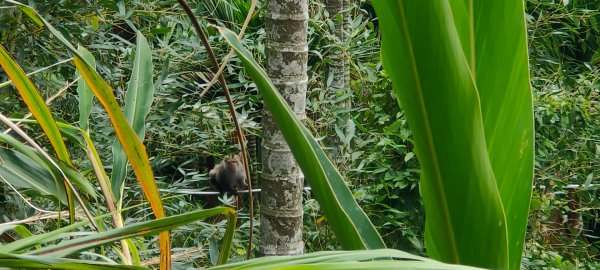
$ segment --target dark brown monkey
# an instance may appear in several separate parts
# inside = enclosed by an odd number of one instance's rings
[[[245,174],[244,167],[237,155],[232,158],[228,157],[224,158],[222,162],[214,167],[209,173],[209,182],[211,186],[222,194],[227,193],[231,195],[237,195],[239,190],[246,190],[248,187],[245,181]]]

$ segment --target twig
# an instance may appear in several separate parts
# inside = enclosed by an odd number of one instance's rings
[[[56,93],[47,99],[45,102],[46,105],[50,105],[54,99],[55,99],[61,95],[71,86],[81,78],[80,76],[74,80],[66,85],[66,86],[62,88]],[[30,112],[22,118],[24,120],[20,120],[19,122],[15,123],[18,127],[19,126],[24,122],[22,121],[25,120],[33,115],[31,112]],[[2,133],[7,134],[13,129],[9,128]]]
[[[211,88],[216,82],[221,75],[228,62],[229,62],[234,53],[235,52],[232,48],[226,56],[223,62],[216,73],[200,94],[200,97],[203,97]],[[248,25],[253,14],[256,6],[256,0],[252,0],[250,10],[249,8],[248,14],[241,29],[239,34],[237,35],[238,39],[242,38]]]
[[[0,179],[2,179],[18,196],[28,205],[39,212],[49,214],[56,214],[59,212],[55,211],[51,211],[42,209],[35,206],[24,197],[16,188],[1,175],[0,174]]]
[[[59,212],[44,214],[38,214],[34,216],[25,219],[12,221],[4,223],[0,223],[0,226],[9,225],[27,224],[47,219],[52,219],[56,218],[65,217],[69,215],[69,211],[63,211]],[[76,214],[74,219],[82,220],[86,220],[86,217],[82,215],[78,214]]]
[[[181,189],[175,190],[163,189],[159,189],[160,192],[164,192],[180,194],[199,195],[220,195],[220,192],[216,191],[201,191],[194,189]],[[238,193],[244,194],[249,192],[254,193],[259,193],[263,191],[259,188],[255,189],[250,190],[252,191],[244,190],[238,191]],[[306,191],[311,191],[311,187],[307,186],[302,189]]]
[[[68,62],[73,60],[73,58],[70,58],[63,60],[40,69],[26,74],[27,77],[29,77],[36,74],[51,68],[58,65]],[[12,84],[12,80],[7,81],[2,83],[0,83],[0,88],[4,87],[8,85]]]
[[[13,123],[6,117],[0,112],[0,121],[3,122],[12,129],[24,139],[32,146],[45,158],[59,171],[66,185],[72,190],[75,197],[80,204],[85,214],[94,228],[99,232],[98,226],[92,216],[88,209],[86,208],[84,203],[78,192],[76,190],[71,182],[61,168],[38,144],[21,129]]]
[[[237,114],[226,81],[221,73],[218,77],[218,82],[222,85],[227,101],[232,119],[236,130],[242,154],[242,160],[245,166],[246,179],[248,180],[248,190],[252,190],[251,178],[249,170],[248,154],[245,145],[244,135],[237,119]],[[218,62],[205,34],[201,27],[192,10],[185,0],[177,0],[190,20],[194,28],[201,40],[215,69],[218,69],[219,65]],[[250,228],[248,245],[247,258],[251,258],[253,231],[253,198],[252,193],[249,193]]]

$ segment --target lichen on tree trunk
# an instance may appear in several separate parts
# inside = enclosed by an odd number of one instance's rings
[[[303,220],[302,193],[304,181],[304,177],[282,135],[268,111],[265,111],[263,117],[263,130],[262,157],[263,169],[261,181],[261,240],[258,251],[264,255],[292,255],[304,253],[304,244],[302,240]],[[267,0],[266,24],[267,44],[266,48],[267,62],[267,73],[276,87],[286,100],[300,120],[306,119],[305,104],[307,84],[307,66],[308,48],[307,39],[308,17],[308,0],[291,0],[285,1]]]

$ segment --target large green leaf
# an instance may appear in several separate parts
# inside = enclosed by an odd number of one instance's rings
[[[531,95],[529,87],[523,10],[522,1],[433,1],[426,4],[416,1],[377,1],[373,3],[378,14],[382,31],[382,56],[385,69],[392,79],[395,92],[405,113],[414,136],[416,152],[422,167],[421,190],[426,209],[426,245],[430,256],[444,261],[500,269],[518,269],[520,260],[530,197],[532,176],[533,132]]]
[[[321,148],[312,135],[297,118],[271,82],[266,73],[256,62],[250,54],[239,41],[234,33],[224,28],[219,28],[220,33],[232,47],[244,64],[246,70],[253,79],[261,93],[266,105],[282,133],[300,167],[307,178],[314,194],[326,216],[328,221],[344,249],[372,249],[385,247],[383,241],[371,222],[357,203],[348,187],[340,174]]]
[[[475,33],[470,42],[475,45],[474,59],[470,61],[476,67],[471,67],[479,93],[487,148],[492,167],[505,212],[508,231],[508,244],[510,269],[519,270],[527,224],[533,183],[534,153],[534,131],[532,93],[530,87],[524,4],[522,0],[513,0],[497,1],[479,0],[473,2],[473,15],[470,21],[478,23],[473,27]],[[465,32],[469,29],[459,29]]]
[[[154,89],[153,82],[153,72],[152,55],[148,43],[142,34],[138,31],[137,36],[136,48],[132,73],[126,93],[124,111],[127,120],[142,142],[145,134],[145,116],[149,113],[153,100]],[[121,193],[126,176],[127,158],[119,141],[115,140],[112,151],[113,153],[113,169],[111,175],[111,182],[114,196],[120,201]]]

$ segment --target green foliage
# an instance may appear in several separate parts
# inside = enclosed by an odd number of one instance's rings
[[[424,254],[422,236],[424,217],[417,186],[419,165],[414,156],[410,131],[393,95],[389,91],[391,82],[382,67],[379,58],[379,37],[373,23],[373,14],[368,12],[371,6],[351,6],[352,19],[348,43],[342,44],[336,39],[322,5],[317,2],[311,2],[309,26],[310,37],[309,68],[309,94],[307,102],[308,125],[314,133],[324,137],[323,142],[329,153],[336,153],[333,159],[340,170],[353,186],[356,197],[382,235],[388,247]],[[306,224],[306,249],[313,251],[336,248],[328,229],[319,212],[318,204],[309,197],[305,202],[306,219],[315,221]],[[330,87],[331,79],[327,74],[327,64],[332,61],[328,56],[334,46],[348,46],[344,51],[350,55],[350,67],[352,95],[331,91]],[[350,98],[353,104],[350,109],[343,109],[342,104]],[[329,143],[333,140],[341,143]]]
[[[599,234],[600,214],[598,210],[600,206],[599,194],[596,188],[585,188],[589,184],[597,184],[600,173],[600,82],[598,57],[600,53],[600,1],[537,1],[529,0],[527,4],[527,19],[529,30],[532,83],[534,89],[536,133],[536,189],[534,193],[524,264],[530,269],[547,269],[551,267],[562,269],[597,269],[600,256]],[[583,185],[583,188],[569,188],[568,185]]]
[[[268,109],[283,135],[304,175],[310,179],[309,183],[324,212],[327,216],[329,222],[343,248],[352,250],[359,249],[372,249],[385,248],[383,240],[354,198],[341,175],[310,132],[298,119],[283,97],[277,90],[266,73],[242,45],[233,32],[224,28],[218,28],[221,34],[232,47],[243,62],[248,73],[254,80]]]
[[[600,247],[592,245],[592,224],[600,224],[598,190],[577,190],[579,204],[572,204],[564,187],[569,184],[598,184],[600,152],[599,91],[600,3],[596,0],[526,0],[532,85],[534,89],[536,136],[535,188],[523,266],[534,269],[594,268]],[[415,156],[412,135],[394,96],[389,93],[391,83],[379,60],[378,23],[367,0],[352,8],[353,20],[348,44],[337,43],[319,1],[311,1],[309,71],[308,126],[336,156],[334,161],[351,186],[354,196],[382,235],[387,246],[425,255],[423,232],[424,212],[419,193],[420,166]],[[146,142],[153,167],[161,188],[194,189],[207,187],[206,173],[221,156],[238,151],[230,142],[233,126],[228,119],[227,105],[218,85],[201,98],[198,94],[212,76],[204,51],[189,24],[174,1],[109,1],[30,1],[40,13],[73,43],[80,43],[96,57],[99,72],[111,85],[120,104],[124,104],[125,93],[132,69],[135,32],[139,30],[148,39],[152,54],[156,92],[152,109],[147,118]],[[28,73],[48,67],[70,57],[55,38],[39,28],[18,10],[9,8],[2,1],[0,11],[0,42]],[[67,62],[30,76],[45,99],[66,88],[49,107],[67,123],[76,123],[78,102],[73,85],[74,66]],[[192,261],[180,262],[178,266],[185,267],[210,265],[208,253],[218,254],[210,243],[218,244],[225,230],[224,221],[215,224],[195,223],[181,227],[172,233],[176,253],[188,254]],[[239,60],[235,56],[225,70],[245,132],[259,137],[262,105],[254,83],[248,80]],[[190,1],[203,24],[210,23],[239,30],[250,1],[214,1]],[[310,194],[305,201],[305,248],[310,251],[339,248],[318,204]],[[348,45],[347,53],[351,55],[351,96],[329,91],[327,65],[331,60],[326,55],[334,46]],[[111,147],[114,137],[105,114],[96,103],[91,112],[90,129],[95,131],[93,138],[102,160],[111,160]],[[6,186],[0,185],[1,216],[3,220],[19,220],[35,215],[35,211]],[[260,63],[264,63],[264,10],[259,7],[242,42]],[[12,87],[0,86],[0,111],[18,119],[25,114],[24,105],[17,99]],[[170,215],[192,211],[203,206],[201,200],[187,196],[166,197],[165,202],[166,212]],[[240,235],[234,239],[233,257],[243,255],[247,239],[247,213],[240,211]],[[552,219],[579,212],[585,227],[580,236],[565,234],[573,225]],[[124,206],[138,205],[142,193],[129,174],[124,194]],[[26,190],[30,202],[45,209],[61,209],[57,201]],[[69,148],[72,158],[86,175],[93,171],[83,149]],[[157,255],[155,240],[137,242],[143,260]],[[151,216],[148,208],[126,211],[128,223],[145,221]],[[40,233],[65,223],[43,220],[26,226],[34,233]],[[220,60],[229,49],[215,31],[208,30]],[[35,124],[22,127],[37,137],[40,133]],[[349,97],[354,107],[347,111],[339,107]],[[337,136],[345,143],[330,145],[327,140]],[[260,171],[260,164],[254,162],[252,172]],[[6,74],[0,72],[0,83],[7,80]],[[97,210],[106,211],[101,200]],[[565,240],[553,244],[552,239]]]

